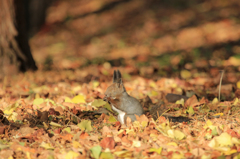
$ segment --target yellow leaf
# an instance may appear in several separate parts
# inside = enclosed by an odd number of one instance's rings
[[[173,146],[167,149],[168,152],[177,150],[175,148],[179,147],[178,146],[175,142],[171,142],[166,145],[171,146]]]
[[[178,146],[177,143],[173,142],[170,142],[166,144],[169,146],[173,146],[177,147]]]
[[[72,99],[73,104],[74,103],[86,103],[85,99],[83,95],[78,95],[76,96]]]
[[[185,158],[183,154],[175,153],[172,154],[172,159],[181,159]]]
[[[59,124],[54,122],[50,122],[50,125],[53,126],[57,127],[61,127],[63,126]]]
[[[153,88],[157,88],[157,86],[155,82],[151,81],[149,84],[149,86]]]
[[[176,101],[176,104],[179,104],[184,105],[184,99],[182,97],[181,99]]]
[[[178,130],[174,130],[174,138],[178,140],[181,140],[185,138],[185,134]]]
[[[54,148],[50,145],[52,144],[48,143],[42,142],[40,145],[40,147],[42,147],[48,150],[53,150]]]
[[[180,73],[181,77],[184,79],[189,79],[191,77],[191,73],[187,70],[182,70]]]
[[[93,81],[92,84],[93,84],[93,88],[94,88],[98,87],[100,83],[97,81]]]
[[[210,126],[212,126],[212,123],[209,119],[206,123],[206,124],[203,128],[205,129],[209,127]]]
[[[154,134],[151,133],[150,136],[151,137],[153,141],[157,141],[158,139],[158,135]]]
[[[42,98],[36,98],[35,100],[34,98],[33,105],[39,105],[43,103],[44,103],[44,99]]]
[[[9,115],[8,120],[11,120],[16,121],[17,119],[18,113],[14,112],[12,112],[10,116]]]
[[[168,135],[170,138],[174,138],[174,130],[171,129],[167,131]]]
[[[214,104],[218,103],[218,99],[216,98],[214,98],[212,102],[212,104]]]
[[[132,153],[134,152],[128,151],[118,151],[113,153],[115,154],[115,155],[120,158],[132,158]]]
[[[73,151],[69,151],[65,156],[66,159],[73,159],[78,157],[79,155],[79,153]]]
[[[225,132],[220,135],[221,136],[216,137],[216,139],[217,143],[221,146],[232,146],[233,145],[232,141],[232,137],[227,133]]]
[[[64,102],[71,103],[73,103],[71,99],[68,97],[66,97]]]
[[[160,155],[162,151],[162,147],[157,148],[159,149],[154,148],[150,148],[149,152],[155,152],[159,154]]]
[[[128,133],[133,132],[135,131],[132,129],[128,129],[128,127],[126,130],[126,134],[130,134]]]
[[[40,95],[37,93],[36,92],[35,99],[40,98]]]
[[[203,159],[211,159],[211,155],[204,155],[200,158]]]
[[[83,146],[77,141],[73,141],[72,144],[74,148],[81,148]]]
[[[31,159],[31,157],[30,152],[26,152],[27,159]]]
[[[233,103],[233,105],[237,105],[239,103],[239,99],[237,98],[236,98]]]
[[[158,92],[153,90],[151,92],[151,96],[157,96],[158,94]]]
[[[238,145],[240,145],[240,140],[239,142],[238,138],[234,137],[232,137],[232,143]]]
[[[224,155],[230,155],[238,152],[237,151],[236,149],[232,149],[229,151],[224,152]]]
[[[219,113],[212,115],[216,117],[217,116],[223,116],[223,113]]]
[[[240,81],[238,81],[237,84],[237,88],[240,89]]]

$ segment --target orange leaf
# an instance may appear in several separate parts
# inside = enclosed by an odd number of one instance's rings
[[[72,141],[73,136],[70,134],[64,134],[66,135],[61,135],[59,136],[63,138],[62,139],[69,141]]]
[[[113,137],[106,137],[101,141],[100,146],[105,149],[108,148],[111,150],[114,149],[115,145],[115,141],[114,141]]]
[[[85,132],[82,132],[81,136],[80,134],[80,139],[84,139],[89,136],[89,134]]]

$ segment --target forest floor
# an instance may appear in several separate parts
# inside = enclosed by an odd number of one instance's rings
[[[61,0],[54,3],[48,10],[46,23],[42,28],[30,41],[33,54],[39,68],[37,72],[29,72],[12,76],[5,76],[0,82],[0,158],[116,158],[215,158],[227,156],[231,158],[240,158],[240,91],[240,9],[240,0],[217,0],[201,1],[181,0],[177,2],[173,0],[154,1],[124,0],[94,0],[90,1],[80,0]],[[119,69],[122,73],[124,84],[128,93],[140,100],[145,112],[137,121],[122,126],[116,119],[116,113],[112,112],[110,105],[102,100],[107,87],[111,84],[114,69]],[[160,103],[166,108],[156,121],[151,117],[151,108]],[[192,119],[188,122],[173,122],[163,117],[165,113],[175,116],[183,116]],[[167,95],[179,97],[174,100]]]

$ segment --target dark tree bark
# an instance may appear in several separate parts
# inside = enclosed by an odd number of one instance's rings
[[[26,4],[25,0],[14,0],[15,12],[16,16],[16,28],[18,32],[18,34],[15,38],[22,53],[25,57],[25,59],[21,58],[21,56],[17,56],[18,61],[20,61],[20,63],[19,70],[24,72],[28,70],[36,70],[37,68],[34,60],[31,53],[30,47],[28,41],[28,37],[27,24],[26,17],[27,19],[26,13],[25,2]]]
[[[33,35],[36,31],[40,29],[41,25],[45,22],[45,13],[47,8],[50,4],[52,0],[0,0],[0,74],[11,74],[10,72],[14,71],[17,72],[16,70],[23,72],[30,70],[37,70],[37,67],[33,58],[30,47],[28,42],[29,34]],[[16,69],[12,69],[14,65]]]

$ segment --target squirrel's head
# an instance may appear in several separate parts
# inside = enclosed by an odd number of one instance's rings
[[[104,101],[105,100],[106,102],[107,98],[111,98],[114,99],[122,95],[122,93],[126,91],[124,86],[122,80],[121,74],[119,70],[114,70],[113,79],[113,84],[108,87],[105,93]]]

